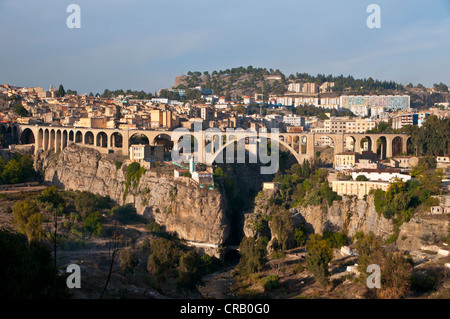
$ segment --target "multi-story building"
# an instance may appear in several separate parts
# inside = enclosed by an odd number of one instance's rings
[[[290,114],[286,116],[283,116],[282,121],[287,124],[293,126],[300,127],[304,127],[305,125],[305,118],[303,117],[292,114]]]
[[[336,118],[332,117],[332,118],[325,120],[324,121],[324,126],[327,133],[346,133],[347,123],[350,120],[347,118]]]
[[[338,98],[320,98],[317,105],[316,106],[327,109],[339,109],[340,107],[340,99]]]
[[[382,107],[386,110],[390,111],[407,110],[410,108],[410,97],[406,95],[402,96],[384,96],[374,96],[370,95],[366,96],[340,96],[340,107],[349,109],[355,114],[361,116],[369,116],[370,111],[369,110],[373,107]]]
[[[395,129],[399,129],[407,125],[417,125],[418,123],[418,114],[410,113],[407,113],[398,115],[392,117],[392,128]]]
[[[299,93],[303,91],[302,90],[303,84],[301,83],[290,83],[288,86],[288,91],[293,92]]]
[[[367,196],[372,189],[380,189],[384,191],[388,190],[390,183],[381,181],[359,181],[350,180],[346,181],[332,181],[332,190],[341,196],[345,195],[350,196],[354,196],[356,195],[359,199],[363,199],[366,194]]]
[[[130,160],[135,161],[151,161],[149,162],[158,161],[164,161],[164,146],[162,145],[144,145],[141,144],[137,145],[131,145],[130,148],[129,152],[130,156]]]
[[[350,120],[346,122],[346,133],[354,133],[359,134],[364,133],[368,130],[374,129],[376,126],[376,122],[374,121],[369,120],[365,119],[353,119],[355,120]]]
[[[335,84],[334,82],[324,82],[320,87],[320,92],[322,93],[326,93],[331,92],[332,88],[336,85]]]
[[[294,101],[294,106],[296,107],[304,105],[311,105],[318,106],[319,104],[319,98],[309,97],[296,97]]]
[[[335,154],[334,157],[334,166],[336,170],[350,170],[354,168],[356,164],[358,157],[358,153],[354,152],[341,152],[343,153]]]
[[[306,93],[313,94],[318,93],[319,89],[319,88],[318,84],[314,83],[304,83],[302,89],[302,93]]]
[[[287,106],[292,106],[294,103],[294,99],[291,97],[278,97],[276,98],[276,102],[278,105]]]

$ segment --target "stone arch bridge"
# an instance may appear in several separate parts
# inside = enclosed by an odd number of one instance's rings
[[[52,149],[56,152],[63,149],[72,143],[96,149],[103,153],[117,153],[128,156],[130,146],[142,142],[154,145],[163,144],[169,149],[176,146],[179,141],[180,132],[164,130],[150,130],[74,127],[43,125],[26,125],[14,123],[0,123],[0,134],[3,138],[3,142],[10,144],[34,144],[35,153]],[[369,150],[376,153],[381,144],[381,158],[391,157],[403,153],[407,153],[407,147],[410,136],[403,134],[393,134],[309,133],[281,133],[275,134],[267,133],[267,139],[275,138],[279,144],[291,152],[300,164],[305,159],[311,159],[315,157],[315,148],[320,140],[327,139],[334,147],[334,155],[347,150],[361,152],[363,144]],[[205,131],[195,132],[186,130],[183,134],[191,135],[197,142],[198,147],[195,151],[203,153],[200,158],[205,159],[204,152],[215,153],[214,157],[232,141],[244,140],[247,144],[249,137],[248,132],[244,131],[222,132],[213,132]],[[207,148],[206,144],[218,135],[225,136],[220,148]]]

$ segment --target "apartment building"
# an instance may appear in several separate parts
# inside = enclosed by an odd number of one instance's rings
[[[331,119],[324,120],[324,127],[326,132],[329,133],[346,133],[348,118],[329,118]]]
[[[319,88],[321,93],[327,93],[332,91],[332,89],[335,85],[335,83],[333,82],[324,82]]]
[[[286,116],[283,116],[282,121],[287,124],[292,126],[299,127],[304,127],[305,125],[305,118],[297,115],[291,114],[290,114]]]
[[[355,114],[361,116],[369,116],[370,111],[369,110],[374,107],[377,108],[383,107],[385,110],[389,111],[408,110],[410,107],[410,97],[406,95],[400,96],[394,96],[396,95],[388,96],[385,95],[381,96],[368,95],[366,96],[344,96],[346,95],[340,97],[340,104],[342,108],[346,108],[351,110]]]
[[[341,152],[343,153],[335,154],[334,157],[334,168],[339,171],[344,170],[350,170],[354,168],[356,164],[358,157],[359,154],[355,152]]]
[[[365,119],[353,119],[355,120],[350,120],[346,122],[346,131],[344,132],[349,133],[360,134],[364,133],[368,130],[375,129],[376,125],[376,122],[374,121],[369,120]]]
[[[381,181],[358,181],[351,180],[347,181],[332,181],[332,190],[341,196],[345,195],[350,196],[357,196],[359,200],[364,198],[364,196],[369,195],[369,192],[374,189],[380,189],[384,191],[388,190],[390,183]]]

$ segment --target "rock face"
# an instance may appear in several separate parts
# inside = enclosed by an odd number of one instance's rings
[[[303,223],[309,233],[321,234],[325,231],[344,231],[350,237],[361,231],[365,233],[372,232],[381,238],[386,239],[393,234],[394,228],[393,222],[385,218],[377,213],[371,196],[368,197],[367,201],[343,196],[342,201],[334,201],[332,207],[318,206],[298,207],[289,209],[293,216],[294,226]],[[256,237],[257,235],[255,223],[259,220],[260,215],[268,214],[267,205],[261,198],[257,198],[255,209],[246,217],[246,222],[244,229],[246,235]]]
[[[153,218],[170,233],[175,233],[182,239],[211,248],[216,254],[218,246],[222,245],[228,237],[229,229],[229,224],[226,212],[226,198],[217,190],[208,190],[200,188],[188,178],[174,180],[173,175],[166,173],[159,173],[153,170],[146,171],[141,177],[139,183],[134,189],[131,185],[126,197],[124,197],[126,185],[126,163],[119,168],[115,165],[114,160],[106,155],[101,155],[98,151],[71,144],[59,154],[48,152],[39,152],[35,162],[36,169],[40,171],[46,181],[68,190],[79,191],[89,191],[96,194],[109,197],[119,204],[134,203],[138,214]]]
[[[321,234],[325,231],[344,231],[350,237],[361,231],[365,233],[373,232],[376,235],[386,240],[393,232],[394,226],[392,222],[376,212],[372,196],[365,200],[360,200],[344,196],[342,201],[334,201],[331,207],[318,206],[300,207],[292,209],[293,215],[300,215],[304,220],[310,232],[314,233]]]
[[[448,228],[449,220],[444,216],[428,216],[426,217],[417,217],[413,218],[407,223],[403,224],[400,228],[400,232],[397,241],[397,248],[404,250],[419,250],[424,244],[433,244],[440,241],[444,241],[448,233]]]

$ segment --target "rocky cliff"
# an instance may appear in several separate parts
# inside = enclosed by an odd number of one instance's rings
[[[367,200],[359,200],[355,198],[344,196],[341,201],[334,201],[331,207],[321,205],[304,207],[300,206],[290,209],[295,225],[302,223],[306,226],[307,233],[321,234],[325,231],[343,231],[350,237],[361,231],[365,233],[372,232],[386,240],[394,232],[394,226],[393,222],[385,218],[377,213],[373,202],[373,198],[369,196]],[[256,224],[262,225],[263,216],[269,214],[268,205],[268,199],[272,194],[268,190],[258,196],[255,201],[255,207],[253,211],[246,215],[246,222],[244,228],[245,236],[256,236],[257,232],[254,230],[264,228]]]
[[[304,207],[300,206],[290,209],[295,227],[302,224],[306,226],[306,231],[311,234],[321,234],[325,231],[345,232],[350,238],[358,232],[373,233],[385,240],[395,234],[395,226],[393,220],[387,219],[376,212],[374,203],[373,196],[368,196],[367,200],[360,200],[354,197],[343,196],[342,201],[334,201],[332,206],[321,205]],[[424,213],[418,214],[408,222],[400,226],[396,244],[398,249],[410,251],[420,249],[425,245],[431,245],[446,241],[450,236],[448,231],[450,219],[448,215],[439,215],[433,216]],[[276,194],[272,191],[263,191],[255,199],[255,207],[245,215],[244,234],[248,237],[255,237],[264,236],[270,239],[272,235],[268,216],[270,215],[269,198]]]
[[[164,171],[156,169],[147,170],[141,177],[136,187],[132,187],[124,197],[127,173],[125,164],[118,168],[112,155],[103,155],[93,149],[86,148],[71,144],[58,154],[51,152],[40,152],[35,158],[35,167],[42,173],[44,180],[67,190],[80,191],[87,191],[104,196],[108,196],[119,204],[134,203],[138,214],[148,217],[152,217],[169,232],[176,234],[182,239],[217,251],[217,247],[223,244],[229,233],[229,224],[226,212],[226,197],[218,190],[209,190],[201,188],[188,178],[182,178],[176,181],[173,177],[173,169],[168,168]]]

